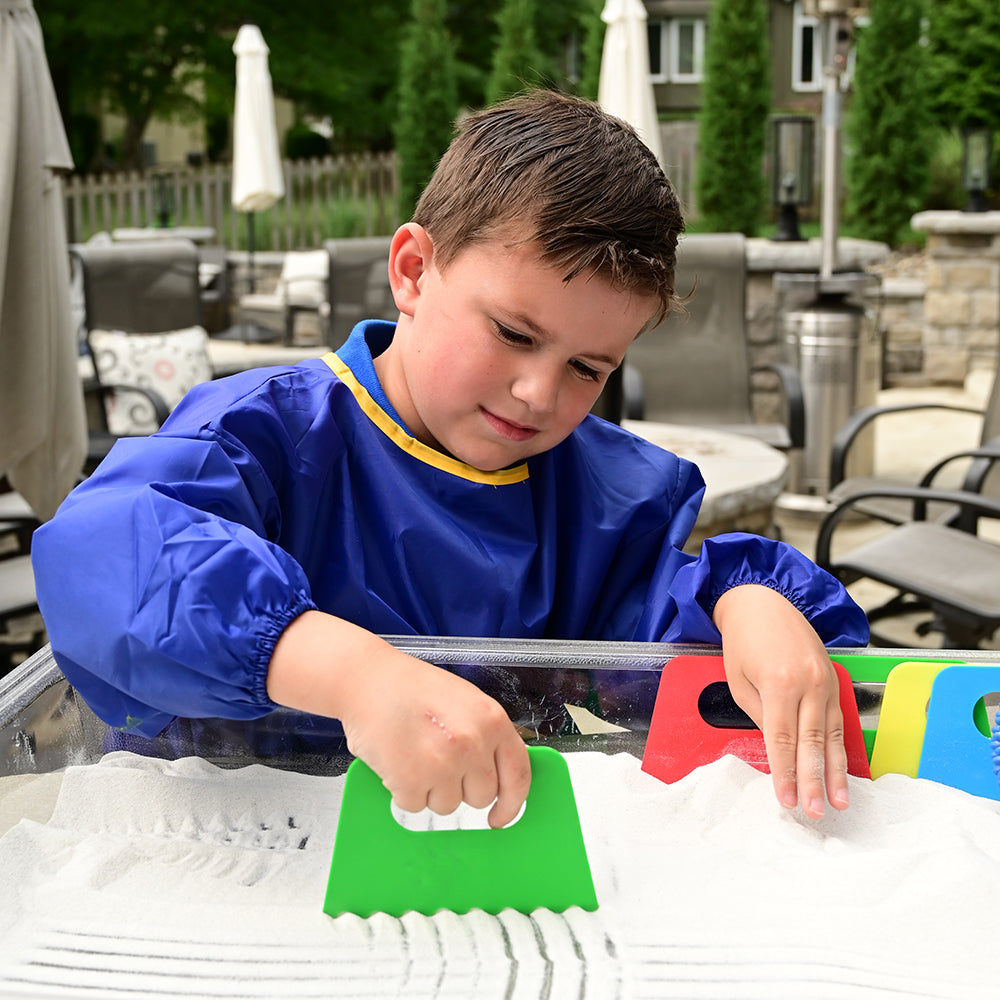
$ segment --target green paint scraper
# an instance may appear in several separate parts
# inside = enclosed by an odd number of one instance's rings
[[[540,907],[560,912],[573,905],[592,911],[598,906],[568,768],[563,757],[551,747],[528,747],[533,775],[524,811],[516,822],[501,829],[452,829],[425,831],[403,828],[391,814],[391,796],[374,771],[359,759],[352,762],[347,773],[323,911],[332,916],[348,913],[366,917],[379,912],[398,917],[411,910],[428,915],[443,909],[464,914],[475,907],[493,915],[508,907],[526,914]]]

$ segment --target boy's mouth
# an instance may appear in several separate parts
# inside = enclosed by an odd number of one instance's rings
[[[480,406],[481,412],[489,425],[498,434],[514,442],[523,442],[528,440],[538,433],[537,428],[509,421]]]

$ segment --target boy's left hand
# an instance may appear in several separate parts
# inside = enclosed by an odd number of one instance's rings
[[[726,592],[715,605],[714,620],[722,635],[723,656],[728,682],[734,699],[763,732],[775,792],[782,805],[792,809],[798,802],[810,817],[821,817],[825,810],[824,795],[835,809],[848,807],[847,759],[844,744],[844,725],[839,700],[839,681],[823,644],[804,616],[786,599],[768,587],[744,584]]]

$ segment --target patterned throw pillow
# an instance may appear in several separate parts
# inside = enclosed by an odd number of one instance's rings
[[[120,331],[92,330],[89,337],[99,380],[104,385],[131,385],[155,390],[171,410],[192,386],[212,379],[212,370],[207,351],[207,333],[201,326],[185,329],[154,334],[127,333]],[[110,432],[117,435],[149,434],[158,428],[149,399],[138,393],[119,390],[108,401],[108,424]]]

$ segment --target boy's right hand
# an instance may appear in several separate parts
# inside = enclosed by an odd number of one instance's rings
[[[528,793],[531,774],[527,749],[501,705],[470,683],[436,666],[394,650],[365,667],[370,676],[354,687],[342,719],[350,751],[374,768],[400,808],[414,813],[426,807],[439,814],[452,813],[463,801],[478,809],[493,805],[487,818],[492,827],[501,827],[515,819]]]
[[[478,809],[493,804],[487,819],[492,827],[503,827],[516,817],[527,795],[531,774],[527,749],[501,705],[466,680],[398,650],[380,638],[341,619],[316,611],[308,611],[290,623],[275,646],[267,677],[268,696],[280,705],[341,719],[351,752],[365,761],[378,774],[400,808],[415,812],[427,807],[442,815],[454,811],[463,801]]]

